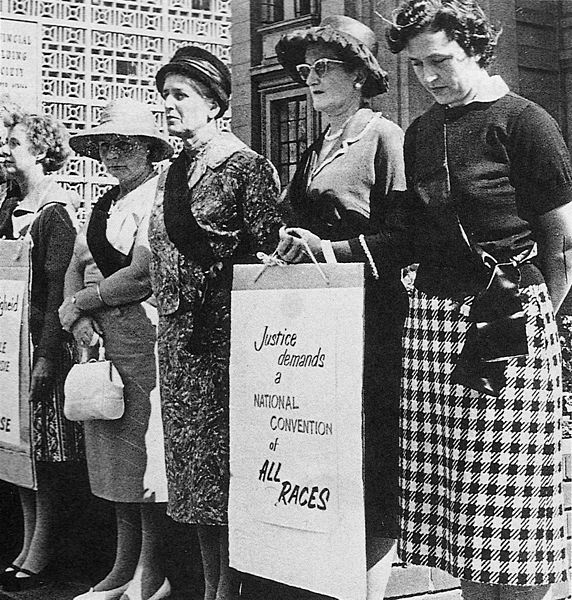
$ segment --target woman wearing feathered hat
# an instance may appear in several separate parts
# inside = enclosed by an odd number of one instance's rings
[[[63,327],[72,332],[79,346],[88,347],[97,333],[103,337],[107,356],[118,369],[124,382],[125,414],[118,420],[85,422],[86,449],[91,489],[95,496],[114,502],[117,521],[117,549],[115,563],[105,578],[75,600],[116,600],[123,596],[130,599],[157,600],[170,596],[170,584],[164,573],[160,532],[167,494],[162,426],[156,357],[157,312],[150,300],[151,290],[148,274],[149,251],[145,245],[149,218],[157,188],[158,177],[153,165],[172,156],[172,148],[157,129],[153,115],[147,105],[125,98],[112,102],[102,111],[100,123],[90,130],[72,137],[70,143],[76,153],[100,161],[119,182],[95,204],[87,225],[78,236],[65,281],[65,300],[60,309],[60,317]]]
[[[370,98],[387,91],[388,77],[376,59],[377,44],[373,30],[353,18],[339,15],[325,18],[319,26],[291,32],[282,37],[276,47],[278,60],[295,80],[308,86],[314,108],[324,115],[327,125],[322,134],[303,156],[285,197],[292,212],[289,224],[311,231],[323,240],[317,257],[325,262],[361,261],[370,255],[364,236],[378,232],[382,227],[396,191],[406,189],[402,154],[403,132],[399,127],[370,108]],[[398,268],[379,274],[373,262],[366,258],[367,270],[365,317],[365,363],[364,367],[366,552],[368,565],[368,598],[382,599],[390,572],[397,529],[398,397],[401,354],[401,331],[407,303]],[[286,230],[282,230],[278,252],[286,261],[308,260],[299,241]]]
[[[229,479],[229,411],[230,297],[232,263],[252,260],[257,250],[271,251],[277,241],[281,220],[277,211],[278,183],[275,170],[268,161],[254,152],[232,134],[218,131],[217,120],[228,107],[231,88],[230,73],[222,62],[204,49],[186,45],[179,49],[170,61],[159,70],[156,76],[157,87],[163,98],[169,132],[183,141],[183,150],[164,178],[150,223],[151,279],[159,310],[159,354],[169,490],[169,514],[175,521],[196,525],[203,559],[206,600],[229,600],[238,596],[236,580],[228,566],[227,506]]]

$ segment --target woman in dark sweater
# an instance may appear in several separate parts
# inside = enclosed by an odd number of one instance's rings
[[[440,568],[462,579],[463,598],[546,598],[551,584],[566,579],[562,486],[560,350],[554,317],[572,281],[572,174],[567,150],[555,121],[539,106],[510,92],[502,80],[486,73],[498,36],[474,0],[406,0],[396,12],[388,37],[392,52],[406,51],[418,79],[437,102],[408,128],[404,145],[408,194],[400,211],[395,211],[380,235],[366,237],[368,252],[380,273],[396,264],[420,263],[405,329],[402,385],[399,556],[408,563]],[[289,261],[301,255],[300,243],[284,234],[280,251]],[[358,243],[334,246],[339,260],[360,250]],[[315,249],[320,241],[303,230],[295,230]]]
[[[79,206],[79,197],[61,187],[46,174],[61,168],[70,152],[67,133],[62,125],[46,116],[33,116],[14,110],[4,112],[4,124],[8,129],[7,140],[1,151],[7,177],[17,183],[20,190],[20,199],[10,218],[4,220],[2,234],[6,238],[28,240],[32,245],[32,273],[30,327],[33,349],[33,359],[30,386],[33,427],[33,453],[36,461],[37,491],[18,487],[23,510],[24,524],[23,548],[11,566],[0,575],[0,582],[7,589],[16,590],[34,587],[42,582],[48,566],[57,548],[55,540],[58,493],[63,486],[61,478],[65,465],[83,459],[82,431],[80,426],[66,420],[63,415],[63,384],[71,363],[68,334],[61,330],[57,310],[62,301],[64,276],[72,253],[76,234],[75,223],[75,207]]]

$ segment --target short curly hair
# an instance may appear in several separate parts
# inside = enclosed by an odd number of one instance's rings
[[[30,114],[12,105],[3,107],[2,118],[5,127],[11,128],[20,123],[24,127],[32,149],[38,154],[45,153],[42,163],[43,169],[45,173],[57,171],[64,165],[71,152],[69,144],[69,134],[63,125],[49,115],[36,115]]]
[[[490,22],[487,16],[475,0],[405,0],[393,13],[393,24],[386,32],[386,37],[390,51],[395,54],[401,52],[406,46],[410,39],[422,32],[427,31],[431,32],[444,31],[449,39],[458,43],[464,50],[468,56],[480,56],[478,63],[484,69],[493,61],[495,50],[501,30],[494,27]]]

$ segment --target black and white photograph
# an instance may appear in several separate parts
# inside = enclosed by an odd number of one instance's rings
[[[0,0],[0,600],[572,600],[572,0]]]

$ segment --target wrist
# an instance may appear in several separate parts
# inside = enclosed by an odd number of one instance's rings
[[[335,254],[333,248],[331,240],[321,240],[321,253],[326,263],[330,263],[334,264],[338,262]]]
[[[98,282],[95,287],[96,294],[99,301],[102,307],[107,306],[107,304],[103,298],[101,290],[101,286],[100,282]]]
[[[96,283],[88,286],[74,295],[76,299],[74,305],[80,312],[87,312],[107,306],[101,291],[100,283]]]
[[[366,258],[366,264],[370,266],[371,273],[374,279],[379,279],[379,273],[376,265],[370,250],[368,246],[364,234],[358,236],[358,238],[364,254]]]

